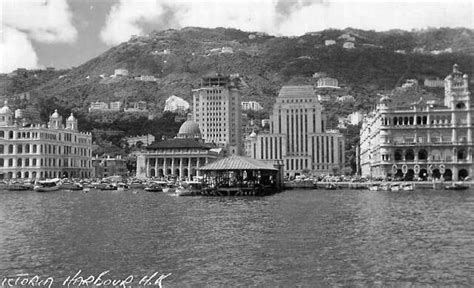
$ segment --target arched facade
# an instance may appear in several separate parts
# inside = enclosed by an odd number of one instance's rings
[[[472,124],[474,115],[471,110],[471,94],[468,88],[469,83],[467,75],[460,73],[458,65],[453,65],[453,72],[446,77],[444,105],[422,99],[403,109],[391,105],[390,97],[386,96],[382,97],[375,111],[370,112],[364,119],[360,134],[360,158],[361,174],[365,176],[392,178],[407,178],[408,171],[413,170],[413,178],[417,180],[443,179],[461,180],[473,175],[474,171],[473,150],[474,144],[472,132]],[[399,172],[402,166],[407,166],[401,176]]]
[[[66,175],[79,178],[92,176],[91,156],[92,152],[92,137],[90,133],[82,133],[77,130],[77,125],[70,128],[65,127],[62,122],[62,118],[58,114],[56,110],[51,117],[48,125],[32,124],[25,126],[20,126],[13,122],[13,114],[6,104],[0,110],[0,179],[23,178],[35,178],[62,177]],[[72,123],[78,123],[72,115],[68,120]],[[47,146],[47,150],[42,148]],[[17,122],[22,119],[16,119]]]

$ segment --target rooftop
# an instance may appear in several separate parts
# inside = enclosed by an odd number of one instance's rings
[[[185,148],[189,149],[193,148],[206,149],[210,149],[214,147],[210,144],[206,144],[192,139],[183,139],[173,138],[175,139],[170,139],[155,143],[151,145],[150,145],[146,148],[147,150],[168,149],[181,149]]]
[[[316,97],[313,87],[314,86],[308,85],[302,85],[298,86],[283,86],[280,91],[278,97],[281,98],[290,98],[306,96],[309,97]]]
[[[268,170],[277,171],[277,169],[270,165],[266,163],[259,160],[248,157],[233,155],[211,163],[199,169],[202,170],[258,170]]]

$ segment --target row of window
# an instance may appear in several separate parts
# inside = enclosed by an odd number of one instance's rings
[[[91,157],[91,150],[86,148],[81,148],[66,146],[60,146],[48,144],[40,145],[32,144],[34,145],[26,144],[15,144],[17,145],[12,144],[6,145],[0,144],[0,154],[30,154],[30,153],[34,154],[38,153],[43,154],[56,154],[57,150],[58,154],[69,155],[87,156]]]
[[[12,158],[8,159],[0,158],[0,167],[59,167],[81,167],[86,168],[91,167],[90,161],[86,160],[80,160],[76,163],[80,164],[78,166],[74,163],[73,159],[62,159],[50,158],[44,158],[46,159],[40,158],[41,159],[34,158],[30,159],[30,158],[21,159],[23,158],[13,159]]]
[[[15,137],[14,131],[0,131],[0,138],[9,139],[37,139],[50,140],[57,141],[55,140],[63,141],[72,142],[73,135],[69,133],[65,133],[63,138],[61,133],[56,134],[52,133],[32,132],[17,132]],[[90,144],[90,140],[86,138],[79,137],[79,143]],[[78,138],[77,135],[74,135],[74,142],[78,142]]]

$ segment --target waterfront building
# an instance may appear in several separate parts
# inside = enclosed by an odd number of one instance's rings
[[[220,147],[224,147],[232,154],[240,155],[242,151],[242,139],[241,135],[242,123],[241,116],[242,112],[241,105],[241,96],[238,87],[238,79],[220,75],[202,78],[201,87],[193,90],[193,113],[194,121],[199,125],[203,138],[206,143],[214,143]]]
[[[385,95],[381,98],[375,110],[364,118],[360,134],[360,161],[362,176],[389,177],[408,180],[417,179],[425,180],[430,179],[461,180],[473,174],[473,160],[472,119],[471,96],[468,85],[468,75],[460,73],[458,65],[454,65],[453,72],[445,78],[445,94],[443,103],[438,104],[421,99],[405,109],[396,108],[391,102],[391,98]]]
[[[259,103],[255,101],[246,101],[242,102],[242,110],[249,110],[258,111],[263,110],[263,108],[260,103]]]
[[[63,124],[62,118],[56,110],[50,117],[48,124],[37,124],[19,125],[24,121],[13,118],[13,113],[6,103],[0,110],[0,179],[23,178],[31,178],[78,177],[92,177],[91,157],[92,145],[92,134],[79,132],[77,119],[71,114]]]
[[[276,100],[270,120],[270,131],[258,134],[253,133],[245,140],[246,153],[248,157],[271,161],[282,161],[284,165],[285,176],[294,176],[304,174],[318,175],[325,174],[331,174],[344,167],[344,137],[338,130],[326,130],[326,116],[323,112],[323,108],[319,102],[312,86],[306,85],[304,86],[286,86],[282,87]]]
[[[199,175],[199,168],[223,156],[223,149],[208,143],[204,143],[201,132],[197,123],[193,121],[190,114],[188,120],[184,122],[180,128],[176,138],[158,142],[146,147],[147,151],[142,153],[137,156],[137,177],[149,177],[172,178],[186,179],[190,180]]]
[[[92,165],[94,170],[93,176],[98,178],[102,178],[112,176],[127,176],[128,172],[126,165],[126,160],[119,155],[115,157],[110,157],[110,155],[104,155],[100,157],[96,155],[92,160]]]

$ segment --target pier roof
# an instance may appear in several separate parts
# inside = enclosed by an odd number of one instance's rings
[[[279,170],[270,165],[266,163],[259,160],[248,157],[233,155],[228,157],[227,157],[209,164],[200,168],[199,170],[208,170],[206,171],[212,170],[216,171],[217,170],[268,170],[277,171]]]

